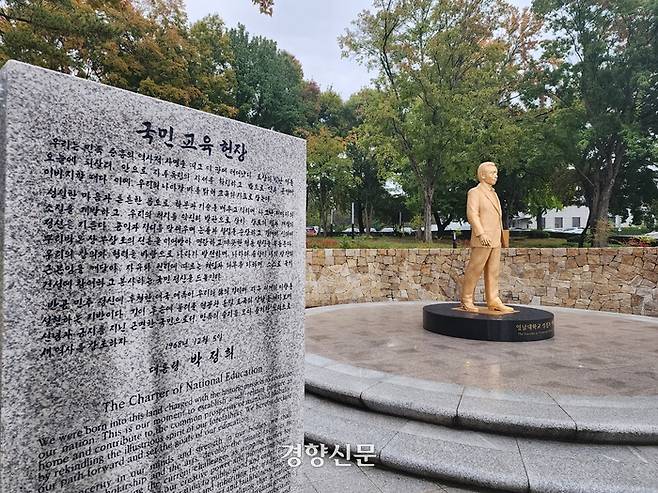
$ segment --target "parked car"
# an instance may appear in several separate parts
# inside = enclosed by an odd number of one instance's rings
[[[383,227],[385,228],[381,228],[379,232],[382,233],[394,233],[395,231],[396,230],[392,227]]]
[[[573,234],[583,234],[581,233],[585,230],[583,228],[575,227],[570,227],[572,228],[567,228],[563,230],[563,232]]]
[[[648,238],[658,239],[658,231],[654,231],[643,235],[642,236],[650,237]]]
[[[307,226],[306,229],[306,236],[317,236],[318,232],[314,226]]]
[[[350,227],[343,230],[343,233],[351,233],[352,231],[351,225]],[[360,233],[359,227],[355,225],[354,230],[355,233],[358,234]],[[378,231],[374,228],[371,228],[370,231],[371,233],[375,233]]]

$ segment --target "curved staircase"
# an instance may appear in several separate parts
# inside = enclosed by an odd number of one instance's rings
[[[519,393],[493,391],[453,384],[414,379],[339,363],[310,353],[306,359],[305,437],[307,441],[341,447],[373,444],[378,464],[395,471],[474,487],[510,492],[546,492],[639,493],[658,492],[658,396],[636,397],[595,397],[553,394],[548,392]]]

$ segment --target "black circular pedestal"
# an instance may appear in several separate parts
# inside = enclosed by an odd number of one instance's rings
[[[554,315],[548,311],[517,306],[512,306],[517,312],[506,314],[491,314],[467,312],[459,309],[460,303],[442,303],[440,304],[427,305],[423,307],[423,326],[425,330],[448,336],[479,340],[513,342],[534,341],[548,339],[554,337]]]

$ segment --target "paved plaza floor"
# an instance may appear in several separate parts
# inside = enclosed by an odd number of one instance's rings
[[[569,394],[634,396],[658,394],[658,318],[549,307],[538,307],[555,313],[555,337],[549,340],[530,342],[489,342],[454,338],[425,331],[422,326],[422,307],[434,301],[351,304],[308,309],[306,313],[306,351],[356,366],[422,379],[490,389],[523,391],[538,390]]]

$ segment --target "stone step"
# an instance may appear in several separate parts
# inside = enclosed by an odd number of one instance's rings
[[[481,488],[510,492],[649,493],[658,491],[658,447],[570,443],[494,434],[470,430],[462,430],[402,417],[383,414],[318,397],[307,393],[305,403],[305,439],[310,442],[345,448],[349,444],[352,451],[363,445],[373,445],[377,463],[384,467],[404,473]]]
[[[316,461],[312,465],[309,456],[305,456],[298,472],[298,484],[295,493],[337,493],[341,492],[360,493],[491,493],[496,490],[452,484],[433,479],[420,477],[385,468],[379,465],[375,467],[342,462],[340,466],[335,465],[333,460]]]
[[[495,391],[418,379],[346,365],[314,354],[306,354],[306,392],[339,402],[391,415],[454,428],[485,431],[516,436],[585,443],[635,444],[658,445],[658,396],[641,396],[637,397],[564,395],[545,392],[525,392]]]

